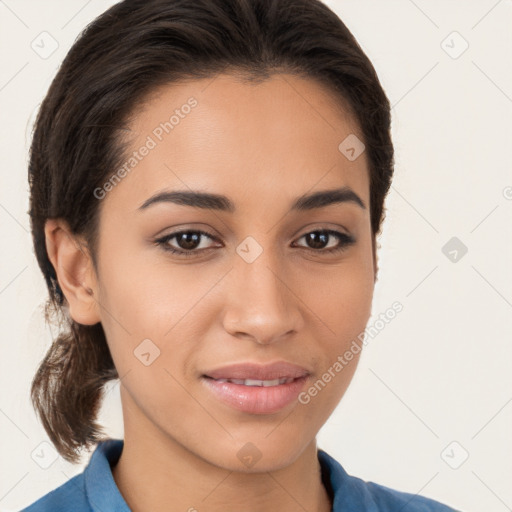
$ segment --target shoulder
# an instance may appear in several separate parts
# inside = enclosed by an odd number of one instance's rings
[[[67,512],[72,509],[75,512],[91,512],[88,503],[85,490],[84,473],[82,472],[55,489],[51,491],[19,512]]]
[[[401,510],[404,512],[460,512],[442,503],[430,498],[411,493],[403,492],[372,482],[367,482],[360,480],[361,484],[364,485],[378,506],[379,512],[394,512]]]
[[[449,506],[430,498],[411,493],[403,492],[372,482],[362,480],[362,479],[348,474],[339,462],[322,450],[317,450],[322,469],[325,474],[325,478],[330,484],[333,495],[333,512],[338,512],[344,510],[356,510],[362,512],[461,512]]]
[[[119,491],[112,476],[111,467],[117,463],[124,444],[122,439],[106,439],[98,443],[88,463],[83,471],[19,512],[91,512],[95,510],[115,510],[119,512],[129,512],[130,510]]]

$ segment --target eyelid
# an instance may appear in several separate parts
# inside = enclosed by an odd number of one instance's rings
[[[344,234],[348,237],[353,238],[349,230],[342,225],[329,223],[313,223],[306,226],[297,231],[293,235],[294,239],[299,238],[314,231],[338,231],[340,227],[346,230]],[[204,230],[200,227],[197,227],[193,225],[180,225],[176,230],[166,234],[158,235],[154,238],[155,241],[185,232],[191,232],[200,233],[209,238],[216,241],[220,241],[221,236],[214,230],[215,234],[207,230],[213,229],[209,227]],[[298,235],[302,230],[302,234]],[[232,234],[231,230],[228,231]]]
[[[294,242],[313,232],[318,232],[336,238],[338,242],[334,247],[317,249],[311,248],[300,244],[294,246],[322,256],[337,254],[341,253],[356,243],[356,239],[351,235],[338,230],[325,227],[311,227],[310,225],[309,229],[305,230],[302,235],[294,238]],[[200,228],[182,227],[182,228],[157,238],[154,243],[166,251],[179,257],[190,258],[204,254],[205,252],[215,248],[215,246],[198,249],[185,249],[175,248],[167,244],[170,240],[181,234],[191,232],[221,243],[218,237]]]
[[[331,223],[327,222],[321,223],[323,222],[314,222],[302,228],[296,232],[294,236],[297,236],[297,234],[302,232],[301,236],[309,233],[315,231],[328,231],[330,230],[335,231],[339,231],[341,227],[347,236],[351,236],[350,230],[349,230],[344,226],[340,224]]]
[[[199,234],[204,237],[208,238],[213,241],[220,242],[218,237],[206,231],[199,228],[183,228],[160,236],[155,239],[155,242],[161,242],[168,241],[174,238],[178,235],[185,233],[194,233]],[[198,250],[196,249],[190,251],[192,252],[199,252],[210,248]],[[185,251],[187,250],[181,249],[179,249]]]
[[[321,249],[316,249],[310,248],[306,246],[299,246],[305,249],[314,253],[323,254],[335,253],[339,253],[356,243],[355,237],[347,233],[333,229],[327,228],[314,228],[308,230],[298,237],[296,240],[300,240],[305,236],[311,233],[315,232],[319,232],[335,238],[338,240],[338,244],[334,247]]]

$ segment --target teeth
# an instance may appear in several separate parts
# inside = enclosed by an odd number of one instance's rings
[[[241,385],[252,386],[262,386],[267,387],[280,385],[291,382],[295,378],[281,378],[283,379],[266,380],[244,379],[215,379],[219,382],[229,382]]]

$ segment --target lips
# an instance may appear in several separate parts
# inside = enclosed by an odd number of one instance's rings
[[[306,368],[283,361],[279,361],[271,364],[241,363],[227,366],[211,370],[202,375],[201,382],[211,395],[232,408],[245,413],[254,414],[271,414],[276,413],[290,406],[296,401],[297,397],[308,381],[310,373]]]
[[[210,370],[201,375],[201,381],[207,391],[214,397],[232,408],[245,413],[254,414],[271,414],[276,413],[289,406],[296,401],[297,397],[308,381],[310,373],[306,368],[284,361],[279,361],[270,364],[240,363]]]
[[[239,363],[211,370],[204,373],[202,377],[208,377],[215,380],[236,381],[243,381],[247,380],[252,381],[284,381],[285,379],[289,381],[307,376],[311,373],[306,369],[300,366],[283,361],[279,361],[274,363],[263,365],[255,363]]]

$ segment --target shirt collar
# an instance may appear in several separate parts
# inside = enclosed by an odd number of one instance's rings
[[[364,486],[362,480],[351,476],[345,471],[341,464],[322,449],[317,449],[318,457],[322,470],[323,479],[330,482],[333,493],[333,501],[332,512],[340,512],[346,510],[358,510],[372,512],[377,511],[376,505]]]
[[[94,512],[107,512],[114,510],[117,512],[131,512],[119,490],[112,475],[111,467],[116,464],[121,454],[125,442],[121,439],[110,439],[99,442],[92,455],[89,463],[84,472],[86,493],[91,507]]]

